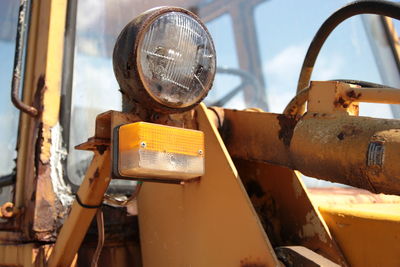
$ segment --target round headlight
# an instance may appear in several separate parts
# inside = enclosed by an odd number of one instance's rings
[[[212,85],[216,69],[216,62],[215,49],[210,34],[200,20],[192,13],[184,9],[172,7],[163,7],[150,10],[135,19],[125,27],[118,38],[114,50],[113,58],[114,72],[123,93],[131,100],[139,103],[144,107],[167,113],[179,112],[191,109],[206,96]]]

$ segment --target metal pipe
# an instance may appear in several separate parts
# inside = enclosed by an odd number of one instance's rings
[[[315,63],[319,53],[323,45],[330,34],[341,22],[353,16],[363,14],[374,14],[386,16],[397,19],[400,19],[400,5],[396,3],[384,1],[370,0],[366,0],[364,1],[356,1],[349,4],[338,10],[329,17],[322,25],[314,37],[309,47],[304,60],[301,70],[297,87],[297,92],[298,92],[308,87]],[[298,109],[300,113],[304,108],[304,102]]]
[[[287,167],[301,172],[306,175],[321,179],[366,189],[375,193],[400,194],[400,120],[381,119],[343,115],[310,113],[298,120],[292,117],[280,114],[240,111],[223,109],[223,116],[219,115],[221,111],[214,113],[222,122],[221,135],[232,158],[236,158],[269,163]]]
[[[386,88],[353,88],[346,93],[346,99],[351,100],[358,102],[378,103],[393,104],[400,104],[400,89]]]
[[[19,90],[21,78],[22,60],[24,45],[26,40],[25,29],[26,25],[25,24],[25,15],[26,17],[28,3],[27,0],[20,0],[19,16],[17,29],[16,40],[15,54],[13,71],[13,75],[11,89],[11,98],[12,102],[16,108],[28,114],[33,117],[38,115],[38,111],[37,109],[22,102],[19,97]]]
[[[309,114],[300,120],[294,129],[289,151],[290,165],[304,174],[313,177],[366,189],[375,193],[400,194],[400,121],[396,120],[340,115],[319,115]]]

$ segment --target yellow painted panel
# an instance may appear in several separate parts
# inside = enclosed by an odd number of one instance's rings
[[[400,266],[400,208],[398,204],[356,204],[350,205],[323,206],[319,207],[320,211],[332,233],[342,250],[351,266],[359,267],[376,266],[383,266],[387,267],[394,266]]]
[[[255,211],[239,178],[235,167],[215,127],[211,122],[206,112],[206,108],[202,103],[196,110],[200,130],[205,133],[205,147],[207,151],[205,158],[205,175],[201,177],[199,181],[176,185],[156,183],[144,183],[138,197],[139,225],[143,265],[147,267],[170,266],[189,266],[193,267],[216,266],[222,267],[241,266],[279,266],[277,259]]]

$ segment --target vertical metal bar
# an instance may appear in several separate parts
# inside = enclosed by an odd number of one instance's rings
[[[26,36],[25,32],[26,24],[25,18],[28,4],[27,0],[20,0],[19,14],[16,38],[15,56],[14,60],[13,75],[11,89],[11,98],[12,102],[16,108],[32,116],[36,116],[38,113],[37,109],[22,102],[19,97],[19,90],[21,78],[22,58]]]
[[[70,266],[86,234],[92,220],[96,214],[98,208],[88,208],[89,205],[97,205],[101,204],[105,193],[111,180],[110,177],[111,170],[110,169],[111,162],[110,155],[110,150],[107,150],[102,154],[96,151],[91,164],[88,169],[84,179],[77,193],[78,199],[73,204],[70,212],[59,234],[54,248],[48,262],[48,267],[66,267]]]

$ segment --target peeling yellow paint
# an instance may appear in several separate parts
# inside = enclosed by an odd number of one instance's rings
[[[41,149],[40,160],[43,164],[47,164],[49,162],[51,154],[50,152],[51,144],[51,131],[49,126],[45,125],[44,124],[41,131],[42,131]]]
[[[314,212],[310,211],[306,216],[306,224],[303,225],[300,235],[304,237],[313,237],[317,235],[322,242],[327,243],[328,241],[327,236],[326,236],[324,227],[323,227],[318,218]]]

